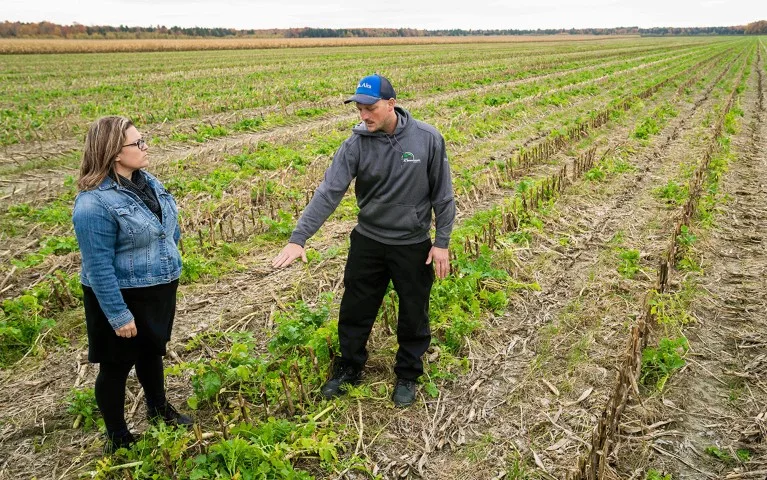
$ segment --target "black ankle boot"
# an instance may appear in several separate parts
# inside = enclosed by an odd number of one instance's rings
[[[333,371],[331,377],[321,388],[321,394],[328,399],[339,396],[344,393],[344,389],[351,385],[356,385],[360,382],[361,376],[361,370],[337,360],[333,364]]]
[[[128,449],[137,441],[130,431],[126,431],[128,433],[112,434],[107,433],[107,439],[104,448],[104,454],[112,454],[121,448]]]
[[[412,380],[402,379],[397,379],[392,397],[395,406],[399,408],[406,407],[414,403],[416,395],[416,382]]]
[[[166,402],[163,406],[158,408],[152,407],[147,407],[147,415],[149,422],[156,425],[161,421],[170,426],[176,426],[180,425],[189,426],[193,424],[194,422],[192,418],[177,411],[170,403]]]

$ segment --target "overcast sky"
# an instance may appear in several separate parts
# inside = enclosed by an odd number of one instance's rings
[[[425,29],[461,28],[466,29],[520,29],[637,26],[644,28],[656,26],[719,26],[740,25],[767,18],[767,0],[531,0],[523,1],[479,0],[260,0],[253,1],[243,0],[78,0],[68,1],[0,0],[0,20],[35,22],[46,20],[61,24],[150,26],[155,25],[190,27],[196,26],[247,29],[302,27],[403,27]]]

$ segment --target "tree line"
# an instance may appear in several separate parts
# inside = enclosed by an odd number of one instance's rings
[[[95,38],[110,39],[142,38],[239,37],[272,38],[331,38],[463,36],[534,35],[633,35],[660,36],[693,35],[754,35],[767,34],[767,19],[739,26],[703,27],[659,27],[647,28],[629,27],[562,29],[500,29],[478,30],[452,29],[430,30],[403,28],[343,28],[337,29],[325,28],[245,29],[194,27],[189,28],[158,26],[141,27],[117,26],[88,26],[75,23],[71,25],[60,25],[50,22],[15,22],[5,21],[0,24],[0,38],[63,38],[74,39]]]

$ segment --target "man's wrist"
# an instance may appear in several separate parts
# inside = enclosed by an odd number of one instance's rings
[[[288,241],[288,243],[297,245],[303,248],[305,247],[306,239],[303,239],[300,237],[291,236]]]

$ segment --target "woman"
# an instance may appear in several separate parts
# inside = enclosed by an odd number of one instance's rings
[[[95,121],[88,130],[73,214],[73,222],[82,257],[82,285],[89,346],[88,361],[101,364],[95,384],[95,398],[104,419],[107,433],[106,452],[111,453],[136,441],[125,423],[124,410],[126,381],[131,368],[135,366],[137,377],[144,390],[149,421],[156,422],[161,420],[169,424],[192,424],[191,418],[178,412],[166,400],[162,357],[166,352],[166,344],[170,337],[175,312],[176,292],[181,271],[181,258],[177,247],[180,235],[175,201],[156,178],[141,169],[148,166],[148,145],[131,121],[124,117],[108,116]]]

